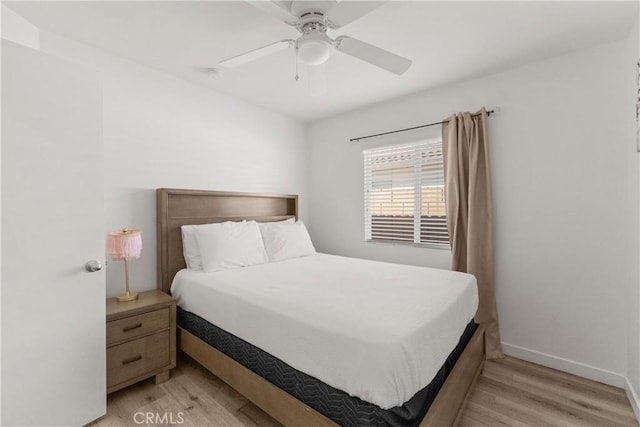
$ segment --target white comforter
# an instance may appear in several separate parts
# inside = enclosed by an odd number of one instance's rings
[[[201,317],[232,334],[249,342],[292,366],[336,388],[386,409],[401,405],[431,381],[457,343],[467,324],[474,317],[478,302],[476,280],[472,275],[442,270],[378,262],[320,254],[285,261],[211,273],[184,269],[175,276],[171,290],[180,307]]]

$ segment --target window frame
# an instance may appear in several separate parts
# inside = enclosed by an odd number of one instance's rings
[[[372,165],[368,163],[368,153],[379,151],[390,150],[396,147],[400,150],[404,148],[413,146],[414,150],[419,150],[423,147],[431,144],[438,143],[442,146],[442,137],[435,138],[427,138],[405,143],[385,146],[374,147],[362,150],[363,156],[364,220],[364,241],[367,243],[376,243],[416,247],[432,249],[450,250],[450,238],[447,231],[447,243],[438,243],[433,241],[423,242],[418,242],[421,237],[423,216],[422,207],[422,190],[423,186],[422,179],[422,170],[425,163],[422,162],[420,155],[413,154],[414,165],[412,174],[413,186],[413,232],[414,238],[414,242],[390,239],[374,239],[370,237],[373,231],[372,220],[374,216],[371,211],[373,183],[371,172]],[[442,172],[443,192],[444,197],[444,158],[442,158],[443,164]],[[444,220],[445,228],[448,232],[447,221],[447,216],[445,211]]]

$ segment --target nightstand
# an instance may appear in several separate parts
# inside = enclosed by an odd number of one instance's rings
[[[107,394],[155,375],[156,384],[169,379],[169,371],[176,366],[176,302],[172,297],[158,290],[140,292],[138,300],[127,302],[118,302],[115,297],[106,300]]]

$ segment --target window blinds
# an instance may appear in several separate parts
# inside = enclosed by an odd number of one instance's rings
[[[442,143],[440,138],[416,143],[372,149],[364,151],[365,215],[365,241],[379,241],[400,242],[443,247],[448,247],[449,242],[446,219]]]

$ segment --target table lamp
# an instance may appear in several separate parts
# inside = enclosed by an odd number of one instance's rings
[[[133,301],[138,299],[138,294],[130,292],[128,264],[128,261],[140,258],[142,249],[141,231],[124,228],[120,231],[109,233],[107,237],[107,253],[113,261],[125,261],[126,292],[122,295],[118,296],[117,301],[122,302]]]

